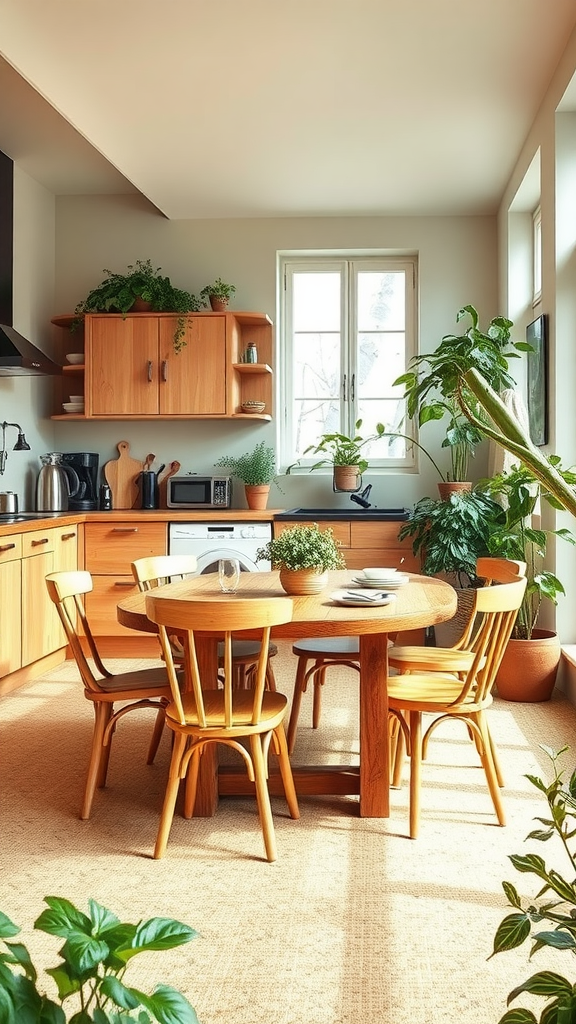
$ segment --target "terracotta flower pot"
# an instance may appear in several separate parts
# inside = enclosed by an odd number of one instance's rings
[[[538,629],[533,631],[532,639],[509,640],[496,679],[496,685],[498,696],[506,700],[520,702],[542,702],[550,699],[553,691],[560,659],[560,641],[558,635],[552,631]]]
[[[266,509],[267,505],[270,488],[270,484],[262,485],[249,485],[245,484],[245,491],[248,508],[252,510],[261,510]]]
[[[362,478],[358,466],[340,465],[333,466],[333,475],[334,487],[335,491],[353,492],[357,491],[361,485]]]
[[[228,307],[229,301],[227,298],[221,298],[216,296],[210,295],[209,297],[210,305],[213,311],[222,312],[226,311]]]
[[[284,567],[280,569],[280,583],[287,594],[302,595],[315,594],[320,592],[327,585],[328,577],[327,572],[322,572],[316,569],[312,569],[290,570]]]
[[[454,493],[470,492],[472,489],[472,482],[461,481],[438,482],[438,489],[440,497],[444,501],[449,499],[450,495]]]

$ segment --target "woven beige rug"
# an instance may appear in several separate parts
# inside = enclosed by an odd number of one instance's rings
[[[93,715],[77,681],[75,665],[68,663],[1,701],[1,867],[0,908],[24,928],[24,938],[41,964],[54,966],[59,941],[30,930],[46,893],[66,896],[83,906],[91,896],[128,921],[156,915],[177,917],[201,932],[194,943],[169,953],[147,954],[131,967],[126,980],[147,989],[162,980],[183,990],[205,1024],[488,1024],[502,1017],[508,992],[536,969],[548,966],[568,975],[571,966],[560,954],[529,964],[524,949],[488,961],[495,929],[507,910],[500,882],[506,878],[534,896],[529,876],[519,876],[508,862],[509,854],[529,851],[524,839],[545,807],[524,775],[549,770],[539,744],[571,746],[566,763],[572,763],[576,749],[576,712],[561,695],[545,705],[496,704],[490,718],[506,777],[507,828],[498,828],[481,770],[462,726],[453,725],[438,732],[423,772],[421,836],[416,842],[407,838],[407,771],[402,789],[393,792],[390,820],[359,819],[354,798],[301,798],[301,821],[291,821],[282,800],[274,800],[279,860],[267,864],[253,799],[223,799],[215,818],[186,821],[176,816],[164,860],[151,860],[169,757],[167,736],[152,767],[144,763],[153,716],[133,713],[118,724],[107,789],[97,792],[90,822],[78,820]],[[311,696],[304,698],[294,761],[349,761],[357,751],[357,675],[350,669],[332,669],[326,686],[320,729],[311,730]],[[285,644],[275,662],[279,689],[291,692],[296,661]],[[563,871],[562,855],[550,843],[532,846]]]

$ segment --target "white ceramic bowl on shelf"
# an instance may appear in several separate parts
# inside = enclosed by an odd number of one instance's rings
[[[84,412],[84,403],[74,403],[70,402],[68,403],[63,403],[63,408],[66,413],[76,413],[76,414]]]
[[[70,364],[75,365],[84,364],[84,353],[70,353],[66,355],[66,359]]]
[[[84,405],[84,395],[70,395],[69,401],[71,404]]]

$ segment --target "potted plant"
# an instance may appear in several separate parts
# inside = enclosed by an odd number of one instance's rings
[[[335,539],[331,527],[321,531],[316,523],[312,525],[288,527],[257,551],[256,556],[257,560],[270,560],[273,569],[280,569],[280,583],[287,593],[296,594],[310,594],[320,592],[327,583],[327,570],[345,568],[346,564],[339,550],[339,543]]]
[[[236,291],[236,286],[223,282],[220,277],[210,285],[205,286],[200,292],[200,296],[204,301],[205,305],[210,305],[213,311],[222,312],[226,310],[230,301],[233,297]]]
[[[110,911],[90,899],[87,915],[65,898],[48,896],[43,901],[49,905],[35,921],[34,928],[65,940],[59,951],[60,962],[45,971],[57,985],[58,1003],[44,994],[39,985],[37,972],[26,947],[19,941],[10,941],[21,931],[6,915],[0,912],[0,935],[5,951],[0,952],[0,1018],[7,1022],[34,1024],[88,1024],[92,1021],[105,1024],[134,1021],[145,1022],[176,1020],[181,1024],[198,1024],[196,1013],[185,997],[171,986],[160,984],[148,995],[125,984],[123,978],[130,960],[142,952],[172,949],[193,939],[197,934],[192,928],[168,918],[155,918],[135,924],[123,923]],[[70,1017],[62,1009],[65,1002],[70,1006]]]
[[[216,462],[214,466],[227,468],[245,484],[245,490],[248,508],[255,510],[266,508],[271,482],[275,479],[276,469],[276,457],[274,448],[261,441],[251,451],[239,456],[223,456]]]
[[[394,385],[404,385],[408,418],[417,420],[418,426],[447,417],[447,426],[442,448],[448,448],[451,456],[451,467],[446,479],[452,483],[466,483],[469,488],[469,463],[483,434],[477,423],[472,423],[459,404],[458,391],[462,375],[472,368],[479,368],[490,385],[497,390],[514,386],[514,381],[508,372],[508,358],[527,348],[526,343],[510,342],[511,321],[503,317],[493,317],[485,333],[479,329],[479,316],[474,306],[467,305],[457,313],[457,322],[469,315],[471,324],[462,336],[450,334],[443,337],[439,346],[431,353],[414,357],[410,363],[409,370],[394,381]]]
[[[532,941],[531,956],[544,948],[567,951],[573,955],[576,950],[574,927],[576,912],[576,889],[574,883],[576,868],[576,850],[571,849],[569,843],[576,835],[576,772],[572,773],[567,784],[557,766],[558,759],[568,748],[554,751],[542,746],[546,754],[552,759],[554,778],[551,784],[532,774],[525,777],[546,797],[550,816],[535,819],[541,824],[526,837],[541,842],[556,837],[567,858],[569,869],[566,879],[556,868],[548,868],[542,857],[533,854],[509,856],[513,865],[520,873],[535,875],[538,886],[538,895],[525,905],[513,884],[507,881],[502,883],[505,894],[513,911],[500,924],[495,935],[492,955],[518,947],[528,940]],[[511,991],[507,1000],[508,1005],[524,992],[544,997],[548,1002],[539,1019],[541,1024],[569,1024],[576,1019],[576,983],[548,969],[536,973]],[[537,1024],[538,1019],[531,1010],[518,1007],[507,1011],[498,1024]]]
[[[542,600],[547,599],[557,604],[558,594],[565,594],[564,588],[557,576],[543,567],[549,535],[555,535],[573,544],[575,540],[568,529],[550,530],[535,528],[531,521],[539,499],[548,497],[547,492],[539,485],[531,471],[525,466],[516,465],[510,470],[479,483],[478,488],[502,502],[503,519],[491,533],[488,539],[490,553],[496,556],[526,561],[528,583],[525,595],[497,677],[498,694],[508,700],[536,701],[549,699],[553,690],[560,658],[560,645],[557,632],[536,628]]]
[[[357,491],[361,485],[362,474],[368,467],[369,463],[362,450],[368,444],[386,434],[383,423],[376,423],[376,433],[364,438],[358,432],[362,425],[362,419],[358,419],[355,424],[355,434],[351,435],[335,432],[322,434],[318,442],[307,447],[303,453],[303,457],[309,453],[322,454],[322,458],[309,467],[311,471],[331,465],[333,470],[334,489],[340,491]],[[301,464],[299,460],[287,468],[286,473],[290,474],[292,469]]]
[[[100,285],[90,291],[88,295],[75,307],[75,317],[70,330],[76,330],[82,323],[83,313],[118,312],[125,316],[130,312],[169,312],[181,314],[178,318],[174,338],[174,351],[179,351],[186,343],[182,340],[185,332],[186,320],[185,314],[199,311],[202,307],[202,301],[191,293],[175,287],[168,278],[160,274],[161,268],[153,268],[150,259],[145,261],[137,260],[134,265],[128,265],[126,273],[121,274],[108,270],[104,270],[105,278]]]

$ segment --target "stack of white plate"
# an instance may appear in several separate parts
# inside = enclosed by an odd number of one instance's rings
[[[367,568],[359,571],[358,575],[354,576],[354,582],[366,588],[389,591],[400,587],[408,583],[409,579],[408,575],[392,568],[380,567],[378,568]]]
[[[63,403],[63,408],[66,413],[73,414],[79,414],[84,413],[84,401],[79,401],[75,402],[71,402]]]

